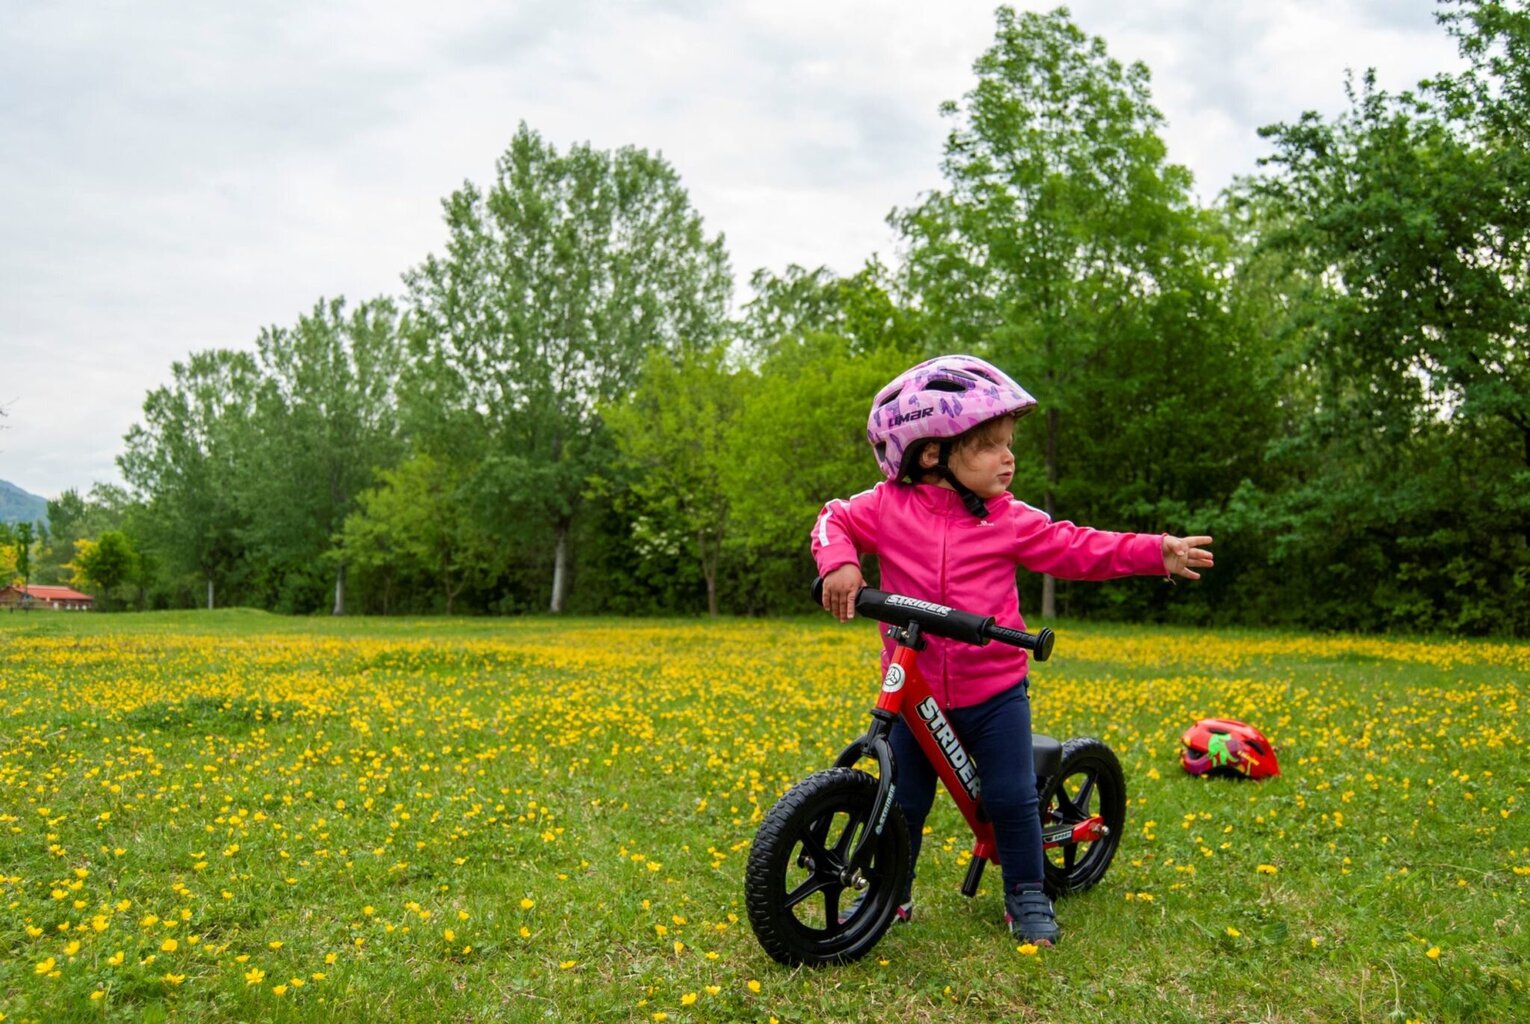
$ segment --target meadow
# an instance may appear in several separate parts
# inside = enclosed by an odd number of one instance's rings
[[[1055,657],[1032,673],[1038,729],[1057,736],[1100,735],[1121,757],[1131,797],[1122,849],[1100,887],[1058,903],[1064,943],[1039,953],[1018,947],[1003,928],[995,871],[975,900],[960,896],[966,828],[943,796],[928,826],[912,924],[892,929],[870,957],[845,968],[785,970],[765,956],[747,926],[740,879],[757,822],[778,796],[862,731],[877,685],[875,624],[816,619],[718,622],[551,619],[295,619],[234,610],[121,616],[0,614],[0,1021],[29,1021],[974,1021],[1524,1021],[1530,1001],[1530,825],[1526,821],[1530,644],[1059,624]],[[1255,721],[1277,745],[1283,775],[1263,783],[1188,777],[1177,767],[1177,735],[1196,717],[1216,714]]]

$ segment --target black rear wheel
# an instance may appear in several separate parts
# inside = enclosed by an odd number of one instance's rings
[[[888,927],[908,881],[909,848],[906,822],[896,805],[891,806],[881,833],[873,836],[871,864],[857,877],[848,872],[848,862],[868,828],[878,789],[877,780],[863,771],[840,767],[814,773],[787,792],[767,814],[756,835],[746,869],[745,884],[746,907],[751,925],[766,953],[785,965],[843,964],[859,959],[874,947]]]
[[[1059,772],[1045,781],[1039,797],[1044,836],[1069,836],[1073,826],[1097,815],[1102,818],[1106,831],[1096,841],[1066,842],[1046,850],[1045,887],[1052,897],[1084,891],[1101,881],[1119,845],[1125,818],[1126,794],[1124,774],[1115,755],[1103,741],[1090,737],[1070,738],[1063,747]]]

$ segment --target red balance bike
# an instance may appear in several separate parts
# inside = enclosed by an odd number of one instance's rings
[[[893,798],[897,774],[887,736],[901,714],[975,836],[972,856],[961,892],[975,896],[986,863],[998,860],[992,825],[982,809],[976,769],[918,670],[917,659],[927,633],[982,646],[993,640],[1027,649],[1038,662],[1050,657],[1054,635],[1047,628],[1034,635],[996,624],[995,619],[865,587],[856,597],[856,613],[889,624],[886,634],[897,643],[866,733],[844,749],[831,768],[810,775],[783,795],[764,818],[754,840],[745,875],[746,906],[752,929],[769,956],[786,965],[847,964],[869,953],[890,925],[911,871],[907,823]],[[1086,890],[1101,880],[1115,853],[1124,821],[1126,801],[1124,774],[1115,755],[1101,740],[1084,737],[1063,742],[1035,733],[1032,741],[1046,859],[1044,884],[1052,897]],[[864,758],[877,762],[877,777],[853,767]],[[821,599],[821,580],[814,583],[815,600]]]

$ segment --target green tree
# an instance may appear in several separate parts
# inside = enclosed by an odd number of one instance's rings
[[[814,332],[798,338],[784,337],[757,371],[744,371],[737,384],[744,400],[729,430],[721,478],[732,516],[729,540],[754,574],[747,611],[803,608],[813,569],[808,546],[814,521],[825,501],[864,491],[880,478],[864,428],[872,397],[912,356],[896,349],[851,354],[845,337]]]
[[[718,569],[730,524],[729,502],[722,481],[728,454],[727,431],[739,408],[737,380],[725,367],[722,347],[672,357],[656,351],[646,360],[638,387],[626,402],[605,408],[604,415],[618,448],[634,469],[630,490],[643,511],[641,522],[651,531],[676,534],[699,564],[706,589],[708,615],[718,615]]]
[[[707,238],[675,171],[660,157],[630,147],[607,153],[579,144],[562,154],[523,124],[499,161],[487,192],[468,182],[444,202],[449,238],[445,252],[406,273],[412,307],[414,366],[407,390],[411,428],[426,449],[476,464],[474,506],[498,513],[494,526],[508,539],[527,521],[546,522],[552,533],[553,563],[550,609],[562,610],[569,582],[571,527],[582,506],[588,480],[606,461],[597,409],[630,393],[647,352],[709,347],[720,337],[731,283],[721,237]]]
[[[286,585],[283,603],[301,606],[305,601],[291,592],[316,579],[323,565],[332,567],[332,614],[345,613],[347,561],[340,541],[344,520],[356,507],[356,495],[372,483],[376,470],[393,465],[401,455],[396,389],[403,357],[397,312],[389,299],[374,299],[348,312],[343,298],[319,302],[291,328],[269,327],[256,340],[260,376],[238,494],[248,522],[243,532],[251,558],[261,558]]]
[[[83,539],[76,542],[76,554],[73,564],[76,571],[75,580],[99,591],[105,606],[109,610],[112,590],[132,580],[138,571],[138,557],[130,539],[120,531],[106,531],[95,540]]]
[[[41,532],[37,525],[31,522],[24,521],[16,524],[11,531],[13,539],[12,546],[16,576],[20,578],[24,595],[30,585],[34,561],[34,546],[38,541]],[[25,608],[30,598],[24,598],[22,603]]]
[[[858,354],[887,349],[919,351],[925,341],[921,319],[898,292],[898,283],[887,268],[874,259],[854,275],[843,279],[824,266],[811,271],[792,263],[780,277],[764,269],[755,271],[750,282],[755,297],[745,304],[737,330],[749,363],[756,366],[787,338],[798,341],[810,334],[830,334],[844,339],[848,353]]]
[[[256,364],[250,354],[216,349],[193,354],[187,361],[172,364],[172,383],[153,390],[144,401],[144,423],[132,426],[125,438],[125,451],[117,459],[124,478],[149,509],[147,520],[153,543],[175,564],[196,573],[205,584],[207,608],[214,605],[216,584],[229,580],[240,567],[243,546],[239,535],[246,522],[236,500],[240,458],[246,449],[257,376]]]
[[[1264,130],[1275,146],[1269,171],[1252,186],[1270,214],[1262,248],[1295,266],[1309,284],[1304,300],[1289,307],[1296,383],[1308,416],[1279,447],[1294,467],[1290,481],[1266,506],[1286,534],[1271,551],[1286,575],[1317,581],[1320,597],[1306,605],[1334,625],[1411,627],[1421,621],[1473,632],[1530,630],[1530,368],[1522,340],[1529,311],[1530,213],[1523,201],[1530,179],[1530,136],[1520,104],[1530,69],[1530,22],[1522,9],[1498,3],[1457,3],[1444,20],[1457,35],[1472,70],[1424,83],[1419,93],[1390,94],[1377,89],[1370,73],[1350,89],[1351,108],[1332,120],[1312,114]]]
[[[1091,460],[1079,448],[1104,437],[1096,421],[1103,410],[1151,407],[1155,396],[1136,373],[1149,366],[1165,387],[1203,370],[1198,361],[1221,343],[1210,331],[1194,330],[1192,316],[1214,313],[1219,305],[1210,289],[1207,222],[1189,201],[1189,171],[1167,162],[1160,115],[1150,101],[1148,70],[1141,64],[1123,66],[1107,54],[1103,40],[1085,35],[1062,9],[1042,15],[1000,7],[995,42],[976,62],[977,83],[960,107],[948,102],[943,112],[956,119],[941,165],[950,188],[930,193],[922,203],[890,217],[908,241],[907,286],[921,300],[934,348],[986,355],[1010,371],[1042,401],[1039,453],[1043,480],[1016,479],[1042,491],[1045,511],[1055,513],[1071,467]],[[1133,364],[1131,377],[1105,368],[1113,351]],[[1041,613],[1055,614],[1054,584],[1045,578]],[[1037,429],[1027,422],[1021,444]]]
[[[456,602],[466,588],[489,583],[503,570],[502,549],[462,499],[467,476],[461,469],[423,453],[379,473],[379,484],[358,494],[358,509],[343,522],[343,547],[356,567],[380,579],[386,613],[395,583],[423,579],[444,597],[446,614],[454,613]]]

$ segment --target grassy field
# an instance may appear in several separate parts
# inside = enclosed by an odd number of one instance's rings
[[[1530,1016],[1530,824],[1526,824],[1530,645],[1060,625],[1056,656],[1032,675],[1038,730],[1105,737],[1124,762],[1130,796],[1126,837],[1102,885],[1059,904],[1064,944],[1029,956],[1003,930],[995,871],[976,900],[960,896],[965,828],[944,796],[930,819],[913,925],[892,930],[870,957],[848,968],[789,971],[765,957],[746,924],[740,878],[758,818],[791,783],[822,766],[862,728],[876,688],[874,624],[827,620],[705,623],[599,620],[295,620],[230,610],[196,615],[0,615],[0,1020],[587,1021],[1510,1021]],[[1256,721],[1278,746],[1284,776],[1264,784],[1189,778],[1176,765],[1176,737],[1195,718],[1216,713]]]

